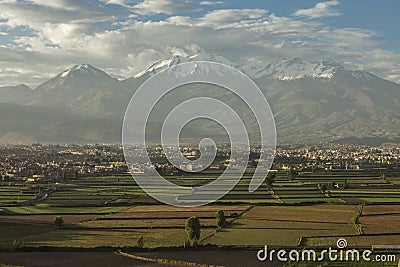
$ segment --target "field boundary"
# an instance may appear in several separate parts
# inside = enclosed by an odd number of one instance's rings
[[[223,267],[225,266],[216,265],[202,264],[190,262],[176,260],[164,259],[156,259],[147,257],[139,256],[127,253],[120,250],[113,252],[117,255],[145,262],[149,262],[163,264],[170,265],[183,266],[204,267]]]
[[[228,225],[232,223],[238,219],[240,219],[242,216],[243,215],[249,211],[256,206],[254,205],[252,205],[250,206],[238,214],[238,216],[233,218],[233,219],[227,222],[227,226]],[[209,239],[214,236],[224,228],[217,228],[216,230],[212,232],[208,235],[200,240],[200,242],[204,242],[205,240]]]
[[[355,217],[354,220],[354,225],[359,235],[363,235],[364,233],[361,223],[360,224],[359,219],[362,215],[363,210],[363,206],[361,203],[358,207],[358,212]]]

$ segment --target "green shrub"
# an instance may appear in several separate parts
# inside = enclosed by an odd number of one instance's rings
[[[54,223],[57,227],[62,228],[64,225],[64,221],[62,217],[61,216],[57,216],[56,218],[55,216]]]
[[[139,248],[143,248],[144,246],[144,239],[143,235],[138,239],[137,243],[137,247]]]
[[[199,239],[200,239],[201,227],[200,221],[198,217],[194,216],[189,218],[188,218],[185,224],[185,230],[187,234],[189,242],[192,247],[196,247]]]
[[[218,210],[220,211],[217,211],[216,216],[216,221],[217,227],[221,228],[225,226],[226,224],[226,220],[224,212],[222,210]]]

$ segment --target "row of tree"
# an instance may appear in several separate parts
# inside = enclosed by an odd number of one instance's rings
[[[188,239],[185,243],[185,247],[197,247],[200,238],[201,230],[201,225],[200,220],[197,216],[193,216],[189,218],[188,218],[185,223],[185,229]],[[218,210],[216,214],[216,224],[218,228],[223,228],[226,224],[226,218],[224,213],[222,210]],[[54,220],[54,224],[60,228],[64,227],[64,221],[62,217],[61,216],[57,216]],[[137,244],[138,247],[144,247],[144,240],[143,236],[141,236]]]
[[[188,240],[184,243],[185,247],[197,247],[200,238],[201,230],[201,225],[200,220],[197,216],[192,216],[186,220],[185,226],[185,230],[187,234]],[[226,218],[224,213],[222,210],[218,210],[216,214],[216,224],[218,228],[223,228],[226,224]]]

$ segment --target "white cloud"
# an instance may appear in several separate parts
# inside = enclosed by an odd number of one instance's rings
[[[17,35],[12,42],[0,47],[0,69],[7,67],[7,71],[0,73],[1,85],[20,83],[37,84],[73,65],[81,63],[92,64],[120,78],[132,76],[157,60],[176,54],[187,55],[196,53],[203,50],[223,56],[241,65],[250,61],[267,63],[285,58],[299,57],[309,60],[333,60],[346,63],[397,81],[399,80],[400,59],[397,53],[376,49],[380,43],[376,41],[374,32],[357,28],[340,28],[330,27],[319,21],[274,15],[263,9],[222,9],[209,11],[196,18],[185,16],[170,16],[162,20],[157,15],[152,22],[149,7],[155,8],[152,12],[169,14],[200,5],[184,0],[178,9],[164,6],[167,2],[176,4],[177,0],[141,1],[143,17],[133,14],[137,9],[131,2],[119,0],[104,1],[100,4],[91,3],[92,9],[82,8],[89,2],[59,0],[50,4],[37,0],[23,4],[8,0],[0,2],[0,18],[6,19],[6,26],[11,27],[24,26],[31,29],[30,34]],[[70,10],[77,7],[83,9]]]
[[[209,12],[200,18],[193,18],[186,16],[173,16],[167,19],[168,21],[177,25],[198,26],[210,26],[218,28],[243,28],[248,27],[252,24],[257,23],[257,19],[266,18],[268,11],[263,9],[223,9]]]
[[[317,3],[313,8],[297,10],[294,14],[296,16],[302,16],[312,18],[318,18],[325,17],[338,16],[342,14],[331,8],[338,5],[340,3],[336,0],[331,0],[333,1],[321,2]]]
[[[119,5],[127,7],[128,5],[125,0],[105,0],[107,1],[103,1],[108,4],[112,4]]]
[[[63,0],[50,1],[40,0],[35,0],[28,2],[20,2],[13,0],[9,0],[0,2],[0,19],[7,20],[2,24],[13,28],[20,26],[26,26],[36,30],[40,30],[44,24],[71,23],[89,23],[105,21],[115,18],[117,16],[123,17],[128,15],[130,13],[126,9],[118,8],[106,8],[100,5],[85,1]]]
[[[73,10],[78,10],[76,9],[80,7],[79,6],[75,4],[79,3],[75,1],[61,0],[54,0],[50,1],[46,0],[31,0],[30,3],[42,6],[44,6],[58,9]]]
[[[243,19],[257,19],[266,16],[267,12],[266,10],[260,9],[223,9],[225,10],[220,10],[212,11],[208,13],[201,19],[204,23],[205,24],[223,24],[237,22]]]
[[[199,3],[202,5],[211,5],[209,6],[214,5],[220,5],[225,3],[221,1],[203,1]]]
[[[142,14],[169,14],[169,15],[178,13],[183,12],[193,12],[202,10],[201,5],[189,0],[145,0],[141,2],[133,7],[136,12]]]

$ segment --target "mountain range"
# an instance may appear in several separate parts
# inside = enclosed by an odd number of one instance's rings
[[[226,64],[239,69],[251,77],[267,98],[275,117],[278,143],[358,142],[366,143],[400,142],[400,85],[381,78],[371,73],[349,69],[337,63],[324,61],[310,62],[297,58],[269,64],[240,66],[220,56],[203,52],[192,56],[176,56],[156,62],[137,74],[123,80],[115,79],[102,70],[88,64],[77,65],[32,89],[25,85],[0,87],[0,143],[26,143],[35,142],[58,143],[117,143],[121,141],[121,128],[125,111],[131,97],[140,85],[148,78],[156,73],[179,63],[208,60]],[[166,98],[167,103],[159,108],[160,114],[164,114],[179,103],[194,96],[212,95],[226,102],[246,118],[249,129],[256,128],[242,102],[230,94],[209,86],[196,84],[179,88]],[[208,122],[194,124],[194,129],[188,131],[187,136],[194,138],[205,135],[217,136],[219,132],[213,132],[214,126]],[[153,115],[149,124],[158,124],[164,120],[162,116]],[[156,138],[158,129],[156,126],[151,138]]]

